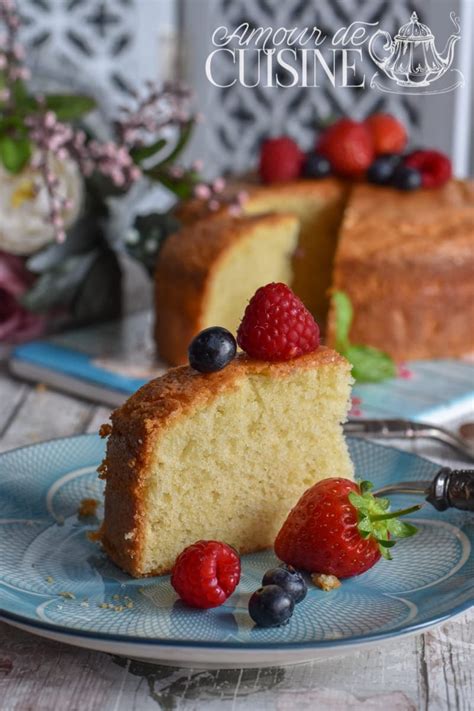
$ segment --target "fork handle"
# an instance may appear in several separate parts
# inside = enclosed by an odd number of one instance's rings
[[[438,510],[443,511],[449,508],[454,508],[466,511],[474,512],[474,470],[455,470],[445,467],[439,471],[428,489],[426,500]]]

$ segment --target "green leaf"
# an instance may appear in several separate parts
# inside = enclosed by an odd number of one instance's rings
[[[188,199],[193,196],[194,182],[183,180],[178,180],[170,176],[164,171],[160,169],[156,171],[152,169],[148,171],[144,171],[145,174],[157,181],[177,196],[177,197],[182,200]]]
[[[194,119],[190,119],[187,123],[182,126],[181,129],[180,134],[175,147],[172,151],[159,165],[163,166],[173,164],[182,152],[186,146],[192,134],[194,126]]]
[[[365,480],[360,482],[359,487],[362,495],[368,492],[369,492],[374,488],[374,484],[367,480]]]
[[[382,546],[379,546],[379,550],[381,553],[383,558],[384,558],[387,560],[393,560],[393,558],[389,550],[386,548]]]
[[[139,164],[143,161],[151,157],[160,151],[166,146],[167,142],[165,139],[161,138],[160,139],[151,144],[134,148],[130,152],[130,154],[135,163]]]
[[[57,117],[60,121],[69,121],[77,119],[93,110],[97,105],[94,99],[85,95],[59,94],[50,94],[45,97],[45,103],[47,108],[55,113]]]
[[[15,174],[20,172],[28,162],[31,156],[31,144],[28,138],[20,138],[14,139],[8,135],[0,136],[0,159],[7,171]]]
[[[353,311],[351,302],[347,294],[341,291],[335,291],[332,295],[332,303],[335,310],[335,324],[336,350],[345,351],[349,344],[349,334],[351,325],[353,318]]]
[[[418,529],[413,525],[409,523],[396,519],[392,519],[387,522],[387,527],[391,535],[397,538],[404,538],[412,536],[416,533]]]
[[[377,538],[377,543],[381,546],[385,548],[391,548],[395,546],[396,545],[396,541],[392,540],[384,539]]]
[[[349,344],[343,353],[353,365],[352,373],[355,379],[361,382],[378,382],[382,380],[395,377],[396,373],[395,363],[390,356],[382,351],[370,346]]]
[[[350,502],[354,507],[358,509],[362,509],[367,507],[367,503],[364,498],[360,495],[352,491],[348,494],[348,498]]]

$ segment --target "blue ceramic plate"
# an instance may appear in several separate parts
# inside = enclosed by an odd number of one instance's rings
[[[340,588],[327,594],[311,586],[306,599],[297,607],[289,626],[273,629],[254,628],[247,612],[248,595],[258,587],[263,573],[276,562],[271,551],[244,557],[241,584],[224,606],[210,611],[191,610],[178,601],[167,577],[134,580],[119,570],[85,534],[97,528],[100,517],[79,521],[77,513],[82,498],[102,498],[102,485],[95,471],[103,455],[103,442],[95,434],[41,443],[0,455],[0,612],[5,620],[44,636],[95,649],[176,664],[237,665],[246,666],[297,662],[421,631],[467,609],[474,601],[474,562],[471,550],[474,532],[472,515],[456,511],[438,513],[427,504],[416,516],[419,534],[396,545],[393,562],[381,561],[367,573],[343,583]],[[378,486],[399,480],[432,479],[439,467],[419,457],[359,440],[351,440],[350,446],[358,477],[371,480]],[[393,505],[409,504],[408,496],[393,497]]]

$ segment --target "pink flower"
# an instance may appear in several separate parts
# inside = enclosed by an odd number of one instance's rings
[[[46,321],[43,316],[29,312],[19,302],[19,297],[27,291],[34,278],[26,269],[22,259],[16,256],[0,252],[0,342],[17,343],[38,337],[44,332]]]

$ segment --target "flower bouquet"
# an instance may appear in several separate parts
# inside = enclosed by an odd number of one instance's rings
[[[0,342],[16,342],[37,336],[45,330],[118,316],[121,306],[121,270],[118,252],[127,250],[151,271],[161,242],[177,225],[170,212],[138,215],[128,235],[110,237],[110,199],[124,197],[139,180],[159,183],[179,198],[187,198],[197,189],[213,190],[200,182],[197,164],[184,169],[177,162],[191,134],[195,119],[191,109],[191,94],[180,85],[167,84],[159,88],[149,83],[133,96],[133,104],[119,108],[119,114],[109,127],[110,138],[106,141],[97,139],[88,121],[88,114],[97,107],[91,97],[77,94],[35,93],[29,90],[30,73],[24,62],[26,52],[18,40],[20,21],[13,0],[0,0],[0,68]]]

